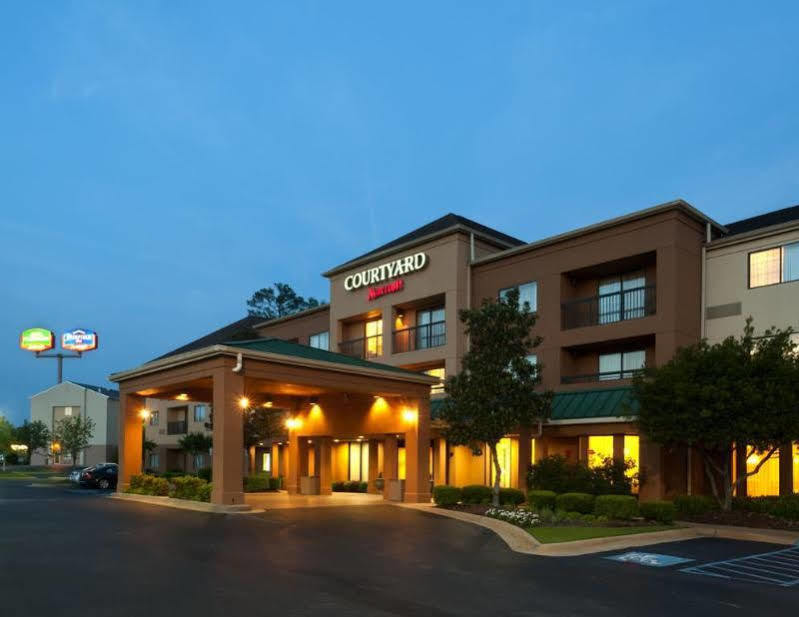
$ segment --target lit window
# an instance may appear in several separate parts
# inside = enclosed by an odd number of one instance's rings
[[[157,426],[159,423],[159,411],[155,410],[156,411],[151,411],[149,421],[150,426]]]
[[[325,350],[329,350],[329,331],[318,333],[310,336],[309,341],[309,346],[315,348]]]
[[[628,477],[634,477],[639,471],[639,442],[640,444],[639,436],[635,435],[624,435],[624,458],[625,462],[633,461],[634,465],[625,472]],[[634,482],[633,491],[637,492],[638,489],[637,482]]]
[[[366,342],[365,349],[367,358],[377,357],[382,355],[382,319],[376,319],[365,323],[365,332]]]
[[[271,473],[271,452],[264,452],[262,459],[262,471]]]
[[[501,472],[500,479],[500,487],[507,488],[511,486],[511,479],[510,474],[511,470],[512,448],[511,438],[505,437],[500,439],[496,446],[496,452]],[[487,460],[490,470],[490,483],[493,485],[495,477],[494,465],[487,456]]]
[[[606,380],[628,379],[632,377],[635,371],[643,369],[645,364],[646,355],[644,350],[638,350],[621,353],[603,354],[599,355],[599,381]]]
[[[526,304],[532,312],[537,312],[537,282],[529,282],[515,287],[506,288],[499,291],[499,298],[504,299],[512,289],[519,289],[519,307],[521,308]]]
[[[749,287],[751,288],[774,284],[781,282],[781,257],[782,251],[780,247],[756,252],[749,254]]]
[[[605,460],[613,458],[613,436],[589,436],[588,441],[588,461],[589,467],[598,467],[604,464]]]
[[[799,493],[799,442],[793,444],[792,452],[793,468],[793,493]]]
[[[67,416],[72,416],[72,407],[65,407],[64,410],[64,415]]]
[[[207,405],[195,405],[193,412],[194,422],[204,422],[207,416]]]
[[[423,349],[445,345],[446,343],[445,316],[444,307],[441,308],[417,311],[416,348]]]
[[[405,447],[399,447],[398,450],[398,479],[402,480],[406,479],[406,451]]]
[[[436,377],[440,380],[440,383],[435,385],[431,386],[431,394],[435,394],[444,392],[444,381],[446,377],[444,367],[435,368],[426,370],[425,369],[424,373],[431,376]]]
[[[779,495],[779,481],[780,451],[776,450],[772,455],[763,465],[757,473],[748,477],[746,481],[747,487],[747,495],[752,497],[761,496],[774,496]],[[753,472],[762,459],[766,456],[767,452],[755,452],[747,458],[746,463],[747,472]],[[747,446],[747,453],[751,450],[752,446]]]
[[[536,449],[536,440],[532,438],[531,443],[531,464],[535,464],[536,462],[536,455],[535,457]]]
[[[531,364],[535,366],[537,365],[537,355],[535,354],[529,354],[526,356],[526,360]]]

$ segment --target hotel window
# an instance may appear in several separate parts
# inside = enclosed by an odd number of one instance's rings
[[[382,319],[377,319],[375,320],[365,322],[365,358],[371,358],[383,355],[382,354]]]
[[[193,417],[195,422],[205,422],[207,415],[207,405],[195,405],[193,411]]]
[[[749,253],[749,287],[752,288],[786,282],[799,280],[799,242],[756,252]]]
[[[194,470],[198,470],[205,467],[205,454],[196,454],[193,458]]]
[[[440,346],[446,344],[445,316],[445,312],[443,307],[433,309],[421,310],[417,312],[416,345],[416,349],[423,349]]]
[[[151,453],[148,458],[148,468],[152,470],[157,470],[159,467],[159,455],[156,453]]]
[[[64,410],[64,416],[72,416],[72,407],[65,407]]]
[[[620,353],[604,354],[599,355],[599,380],[610,380],[627,379],[632,378],[634,372],[643,369],[645,365],[646,354],[644,350],[639,350]]]
[[[513,287],[502,289],[499,292],[499,298],[504,299],[512,289],[519,289],[519,306],[520,308],[527,304],[531,312],[537,312],[537,282],[533,281]]]
[[[624,435],[624,458],[625,462],[633,461],[633,466],[626,470],[626,475],[632,478],[639,473],[640,447],[640,440],[638,435]],[[633,480],[633,492],[638,492],[638,483],[637,478]]]
[[[159,411],[156,410],[151,412],[149,422],[150,426],[157,426],[159,423]]]
[[[435,368],[426,370],[425,369],[424,373],[431,376],[437,377],[440,381],[442,383],[431,386],[431,394],[436,394],[444,392],[444,381],[446,377],[444,367]]]
[[[600,324],[610,323],[622,320],[638,318],[645,316],[645,292],[646,280],[644,274],[639,272],[620,276],[611,277],[600,281],[598,289],[598,307]]]
[[[751,497],[764,496],[774,496],[779,495],[779,482],[780,450],[776,450],[772,455],[763,465],[755,475],[750,476],[746,479],[747,489],[747,495]],[[753,472],[761,460],[766,454],[766,452],[755,452],[748,457],[746,461],[747,472]],[[747,446],[747,452],[751,451],[752,446]]]
[[[535,354],[527,354],[526,359],[529,363],[533,365],[537,365],[537,355]]]
[[[264,452],[262,459],[262,471],[271,473],[271,452]]]
[[[589,436],[588,441],[588,463],[589,467],[598,467],[603,465],[606,459],[613,459],[613,435],[608,436]]]
[[[329,331],[323,332],[311,335],[309,339],[309,346],[315,348],[325,350],[329,350]]]
[[[359,441],[357,442],[349,442],[348,447],[348,456],[349,462],[348,479],[351,481],[368,481],[368,443]]]

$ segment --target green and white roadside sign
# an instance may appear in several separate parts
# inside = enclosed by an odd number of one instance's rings
[[[20,336],[19,346],[22,350],[37,352],[46,351],[54,348],[55,344],[55,334],[46,328],[36,328],[30,328],[23,331]]]

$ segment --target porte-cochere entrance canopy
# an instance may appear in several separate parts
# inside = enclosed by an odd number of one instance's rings
[[[259,339],[212,346],[162,359],[109,376],[120,385],[119,491],[128,487],[131,476],[142,472],[142,412],[147,397],[160,399],[206,401],[213,405],[213,478],[212,503],[227,505],[243,504],[244,447],[242,399],[246,399],[249,407],[264,405],[286,410],[289,439],[288,458],[284,466],[285,486],[290,493],[299,493],[302,477],[318,482],[320,493],[331,493],[332,441],[359,438],[380,446],[386,494],[399,478],[398,441],[405,439],[405,464],[404,502],[424,502],[430,499],[429,453],[430,449],[430,386],[438,382],[437,378],[276,339]],[[309,475],[309,458],[313,463],[313,479]]]

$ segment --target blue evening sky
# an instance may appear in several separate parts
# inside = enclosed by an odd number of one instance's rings
[[[41,325],[58,331],[84,325],[100,332],[101,349],[65,365],[66,378],[104,385],[110,372],[131,367],[244,315],[250,292],[275,281],[289,281],[301,294],[329,297],[321,271],[451,211],[530,241],[681,196],[722,223],[799,202],[799,51],[797,2],[402,2],[102,2],[7,3],[0,24],[0,264],[0,411],[16,423],[28,416],[28,396],[54,383],[56,366],[16,349],[20,329]]]

